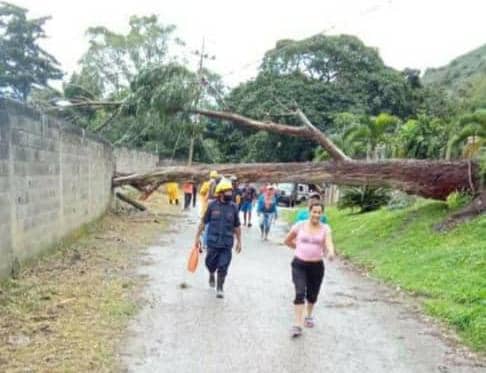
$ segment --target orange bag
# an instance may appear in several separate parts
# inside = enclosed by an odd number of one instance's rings
[[[199,260],[200,248],[200,244],[193,246],[188,259],[187,268],[189,272],[193,273],[196,271],[198,264]]]

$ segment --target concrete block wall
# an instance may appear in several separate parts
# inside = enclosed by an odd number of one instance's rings
[[[145,172],[157,167],[158,158],[152,154],[124,148],[113,149],[111,145],[99,137],[90,134],[79,128],[54,118],[43,115],[24,105],[0,98],[0,278],[9,274],[15,261],[21,262],[36,255],[84,224],[92,221],[104,213],[109,205],[112,197],[111,188],[111,180],[116,168],[120,172]]]
[[[150,171],[156,168],[158,164],[159,160],[157,156],[153,154],[136,150],[124,148],[114,148],[114,154],[116,161],[116,173],[141,173]]]
[[[103,214],[111,201],[111,179],[114,172],[115,162],[111,145],[100,138],[88,134],[78,128],[56,119],[45,116],[23,105],[10,101],[0,99],[0,278],[8,275],[14,260],[23,261],[34,256],[83,224],[91,221]]]
[[[10,149],[9,145],[10,141],[10,129],[8,125],[8,120],[6,112],[2,111],[0,106],[0,276],[9,272],[12,261],[11,225],[10,194],[10,166],[9,157]]]

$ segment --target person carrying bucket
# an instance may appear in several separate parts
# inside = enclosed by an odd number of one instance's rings
[[[216,199],[210,203],[199,225],[195,238],[195,245],[198,245],[201,233],[207,226],[207,235],[206,239],[207,249],[205,263],[209,273],[209,284],[213,289],[216,285],[217,294],[217,298],[224,298],[223,287],[232,257],[232,250],[236,239],[235,252],[241,253],[241,231],[238,207],[232,201],[232,182],[223,178],[218,184],[215,190]]]

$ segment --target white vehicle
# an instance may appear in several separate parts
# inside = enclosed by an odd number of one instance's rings
[[[308,198],[309,192],[309,184],[285,183],[281,183],[277,185],[278,204],[279,203],[283,204],[289,207],[293,207],[297,203],[305,202]]]
[[[300,203],[306,201],[309,197],[309,185],[307,184],[297,184],[297,203]]]

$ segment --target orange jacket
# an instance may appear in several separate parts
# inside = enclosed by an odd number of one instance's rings
[[[193,184],[188,182],[183,184],[183,192],[185,193],[192,194],[193,192]]]

